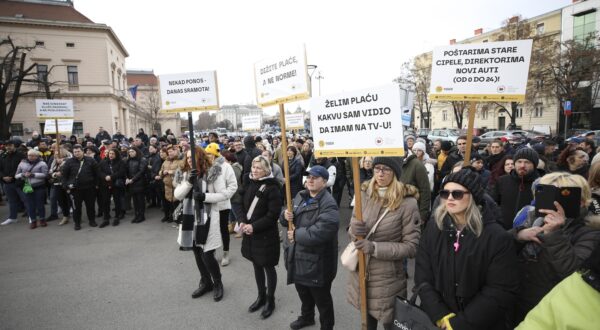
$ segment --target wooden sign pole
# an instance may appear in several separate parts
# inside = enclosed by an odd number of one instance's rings
[[[359,284],[360,292],[361,314],[361,330],[367,330],[367,300],[366,265],[366,258],[362,250],[359,250]],[[352,157],[352,167],[354,191],[354,213],[357,220],[363,221],[362,214],[362,204],[360,184],[359,161],[359,157]],[[364,237],[357,237],[357,239],[364,239]]]
[[[56,132],[56,154],[59,159],[60,157],[60,136],[58,124],[58,120],[59,119],[55,118]]]
[[[290,183],[289,164],[289,160],[287,154],[287,145],[288,147],[286,129],[285,116],[284,103],[279,104],[280,123],[282,138],[282,154],[284,161],[285,188],[287,210],[292,213],[292,200]],[[288,221],[288,231],[294,231],[294,225],[292,221]]]
[[[476,109],[476,102],[472,101],[469,104],[468,131],[467,129],[467,142],[464,161],[463,166],[468,166],[471,164],[470,160],[471,156],[472,142],[473,136],[474,124]],[[478,152],[477,150],[474,152]]]

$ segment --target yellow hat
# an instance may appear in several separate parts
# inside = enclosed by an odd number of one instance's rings
[[[217,157],[220,156],[219,149],[219,145],[215,143],[211,143],[205,148],[205,152],[213,155]]]

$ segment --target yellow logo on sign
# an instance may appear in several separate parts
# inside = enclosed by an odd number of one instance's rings
[[[436,88],[436,92],[441,93],[443,91],[443,87],[441,86],[437,86]]]
[[[169,106],[170,104],[170,102],[168,101],[166,101],[166,105]]]
[[[322,147],[326,146],[325,145],[325,142],[322,140],[319,141],[319,146]]]

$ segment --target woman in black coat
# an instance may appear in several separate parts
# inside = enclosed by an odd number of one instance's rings
[[[127,178],[125,183],[128,190],[133,199],[135,215],[131,222],[134,223],[138,223],[145,220],[145,197],[144,193],[147,182],[146,174],[147,168],[147,160],[142,155],[140,150],[135,147],[131,147],[128,152],[129,158],[127,161]]]
[[[150,145],[148,148],[149,153],[148,160],[148,167],[150,176],[149,181],[148,198],[150,203],[150,207],[161,207],[162,196],[164,195],[164,189],[161,189],[163,185],[161,180],[159,174],[163,161],[160,155],[158,147],[154,145]],[[160,179],[155,179],[158,177]]]
[[[241,215],[242,222],[241,229],[243,236],[241,253],[244,257],[253,263],[258,292],[258,298],[249,308],[249,312],[254,312],[264,305],[261,315],[263,319],[269,318],[275,308],[274,299],[274,294],[277,282],[277,276],[275,267],[278,263],[280,255],[280,245],[277,221],[282,205],[281,187],[272,174],[270,165],[268,160],[262,156],[257,156],[252,162],[251,172],[249,176],[248,184],[243,195],[243,211]],[[252,203],[257,198],[254,209],[252,209]],[[265,287],[265,273],[266,275],[266,290]]]
[[[113,222],[113,226],[117,226],[124,215],[122,200],[125,188],[126,171],[127,171],[125,162],[121,160],[119,151],[115,149],[110,149],[108,152],[108,156],[101,161],[98,168],[99,172],[99,194],[101,209],[105,220],[98,226],[101,228],[105,227],[109,224],[110,218],[111,195],[115,202],[115,218]]]
[[[290,180],[289,178],[291,193],[291,198],[294,199],[297,193],[303,189],[302,179],[303,177],[303,173],[305,168],[302,163],[301,158],[302,157],[298,157],[298,152],[296,147],[292,146],[288,146],[287,151],[287,156],[289,160],[289,172]]]
[[[416,259],[415,284],[422,302],[421,307],[438,327],[458,329],[507,329],[510,323],[519,285],[515,247],[509,234],[498,224],[484,195],[479,176],[468,168],[448,175],[439,194],[441,202],[421,237]]]

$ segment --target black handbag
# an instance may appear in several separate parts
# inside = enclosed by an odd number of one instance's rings
[[[435,326],[428,316],[421,308],[416,305],[416,301],[419,291],[428,283],[423,283],[413,290],[413,294],[409,300],[399,296],[396,296],[395,301],[393,321],[393,329],[412,330],[439,330],[439,328]]]

